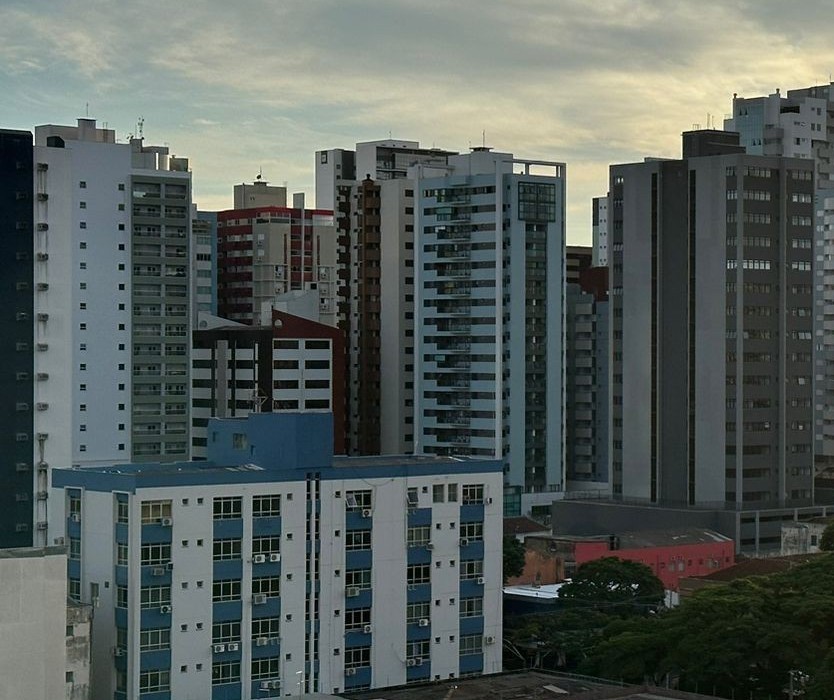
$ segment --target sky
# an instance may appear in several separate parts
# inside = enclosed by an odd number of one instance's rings
[[[828,82],[834,69],[830,1],[714,0],[259,0],[190,0],[180,3],[138,0],[0,0],[0,127],[26,129],[45,123],[73,124],[86,114],[116,130],[119,141],[136,132],[140,117],[147,144],[167,144],[175,155],[190,157],[196,202],[201,209],[232,208],[232,185],[253,180],[261,169],[265,179],[314,198],[314,151],[327,148],[353,148],[356,142],[390,137],[420,141],[422,145],[462,151],[481,143],[522,157],[567,162],[568,242],[590,245],[591,197],[606,194],[608,164],[638,161],[646,156],[679,157],[681,131],[713,123],[721,129],[735,93],[748,97]]]

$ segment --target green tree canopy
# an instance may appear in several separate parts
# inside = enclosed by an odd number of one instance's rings
[[[819,548],[823,551],[830,551],[834,550],[834,523],[830,523],[824,530],[820,539]]]
[[[525,549],[524,544],[511,535],[505,535],[503,541],[503,579],[505,583],[510,578],[516,577],[521,575],[524,569],[525,563]]]
[[[559,595],[560,599],[575,600],[596,604],[609,603],[618,603],[641,604],[647,606],[655,605],[662,601],[664,596],[664,588],[662,583],[654,574],[649,567],[641,563],[610,557],[606,557],[581,564],[571,582],[560,587]]]

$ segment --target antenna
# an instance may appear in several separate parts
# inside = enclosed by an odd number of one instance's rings
[[[485,130],[482,130],[482,147],[485,148]]]
[[[262,166],[259,166],[259,171],[256,177],[257,182],[262,180]]]

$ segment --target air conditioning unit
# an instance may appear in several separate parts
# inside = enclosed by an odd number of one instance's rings
[[[49,405],[47,402],[40,402],[36,403],[36,410],[40,411],[44,411],[48,409]]]
[[[38,351],[44,351],[48,350],[48,343],[42,343],[37,343],[36,347]]]
[[[39,222],[37,225],[37,230],[40,231],[47,231],[49,228],[48,223],[43,222]]]
[[[214,644],[212,648],[213,652],[213,653],[217,654],[218,653],[222,653],[226,651],[226,647],[225,644]]]
[[[38,291],[45,291],[49,289],[49,284],[44,282],[41,282],[36,285]]]
[[[280,680],[273,680],[271,681],[262,681],[260,685],[260,690],[280,689]]]
[[[493,501],[492,497],[487,497],[485,500],[485,504],[487,505],[491,505],[493,502]]]
[[[267,598],[265,594],[254,594],[252,600],[253,605],[261,605],[266,604]]]
[[[416,659],[411,658],[406,660],[406,666],[409,667],[413,667],[417,665],[417,659]]]
[[[490,645],[494,644],[495,642],[495,637],[490,635],[491,636],[485,636],[484,639],[485,644]]]
[[[255,639],[255,645],[260,647],[261,646],[265,646],[269,643],[269,639],[265,637],[260,637]]]
[[[256,554],[258,555],[254,555],[252,560],[254,564],[261,564],[266,562],[266,556],[262,554]]]
[[[154,567],[151,572],[153,576],[162,576],[166,574],[165,568],[161,567]]]
[[[227,651],[231,652],[235,652],[239,651],[240,646],[239,643],[234,642],[236,643],[229,643],[227,646]]]
[[[39,261],[45,261],[49,259],[49,257],[48,253],[42,252],[38,252],[36,255],[36,259]]]
[[[429,619],[426,618],[422,618],[418,620],[418,627],[428,627],[430,623]]]
[[[459,544],[461,547],[465,547],[469,545],[469,540],[466,538],[462,538],[459,540]]]
[[[80,522],[80,513],[71,513],[70,516],[70,520],[73,522]]]
[[[45,372],[38,372],[36,376],[38,380],[43,381],[48,380],[49,378],[49,374]]]
[[[281,562],[280,561],[281,558],[279,553],[271,553],[269,556],[269,561],[273,563],[277,562]]]
[[[422,666],[424,661],[422,657],[415,659],[415,666]]]
[[[360,589],[357,587],[347,587],[345,590],[345,594],[347,598],[353,597],[357,597],[360,593]]]
[[[172,561],[168,561],[165,565],[165,569],[168,571],[172,571],[173,569],[173,563]]]
[[[171,517],[162,517],[164,518],[160,518],[159,522],[160,526],[171,527],[173,523],[173,521]]]
[[[476,583],[479,585],[484,585],[485,583],[485,579],[483,576],[479,576],[478,578],[477,576]]]
[[[367,509],[362,509],[362,517],[367,518],[371,517],[373,513],[372,509],[366,508]]]
[[[354,668],[346,668],[345,671],[345,675],[348,676],[352,676],[356,675],[356,669]]]
[[[434,547],[433,543],[429,542],[425,544],[426,549],[430,551],[434,549]]]
[[[112,655],[115,657],[123,657],[125,654],[125,649],[124,649],[120,647],[113,647],[112,650]]]
[[[172,606],[170,605],[162,605],[160,608],[160,613],[165,614],[170,614],[172,611]]]
[[[364,633],[366,634],[370,634],[372,631],[372,627],[369,623],[368,625],[364,625],[363,630]]]

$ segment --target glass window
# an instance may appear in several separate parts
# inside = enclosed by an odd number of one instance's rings
[[[214,520],[231,519],[241,518],[242,514],[242,498],[238,496],[236,497],[222,497],[214,498],[213,503],[213,516]]]

